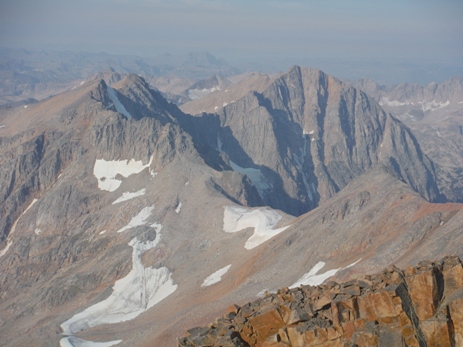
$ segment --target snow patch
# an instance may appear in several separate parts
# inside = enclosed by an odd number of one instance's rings
[[[228,105],[228,103],[224,102],[222,107],[224,107]]]
[[[230,160],[229,162],[232,169],[236,172],[243,174],[247,176],[251,182],[253,186],[255,186],[260,196],[264,197],[268,190],[271,190],[273,187],[267,179],[262,173],[259,169],[251,168],[244,168],[236,164]]]
[[[333,269],[321,274],[317,274],[326,264],[325,262],[321,261],[316,264],[310,271],[302,276],[297,282],[290,286],[290,288],[294,288],[298,287],[302,285],[310,285],[314,286],[322,284],[325,280],[335,275],[339,270],[343,270],[351,267],[358,263],[362,259],[360,259],[355,262],[349,265],[344,268]]]
[[[107,161],[103,159],[96,159],[93,171],[94,176],[98,179],[98,185],[99,189],[112,192],[116,190],[121,185],[122,181],[116,178],[117,175],[120,175],[126,178],[134,174],[139,173],[150,166],[152,161],[152,156],[148,164],[144,165],[142,161],[136,161],[135,159],[127,160],[119,160]]]
[[[159,243],[161,235],[160,231],[162,226],[156,223],[151,226],[156,228],[157,234],[155,240],[143,242],[134,237],[128,244],[133,248],[132,257],[132,269],[125,277],[116,281],[114,285],[112,294],[106,299],[94,305],[89,307],[61,324],[62,329],[64,334],[71,335],[76,332],[100,325],[105,324],[112,324],[132,320],[170,295],[179,287],[174,283],[169,268],[163,267],[157,269],[151,267],[145,268],[141,261],[141,254],[153,248]]]
[[[404,102],[401,102],[397,100],[390,100],[389,98],[383,97],[382,97],[379,102],[379,105],[382,106],[386,105],[387,106],[391,106],[395,107],[408,105],[412,104],[408,101]]]
[[[450,101],[448,101],[444,103],[438,103],[433,100],[434,101],[428,102],[422,102],[422,109],[424,112],[427,111],[431,111],[431,112],[441,108],[443,108],[449,105],[450,103]]]
[[[40,235],[42,232],[42,230],[38,228],[37,227],[34,231],[34,232],[36,235]]]
[[[5,127],[5,125],[3,123],[1,126],[0,124],[0,129]]]
[[[151,207],[146,207],[137,214],[139,215],[134,216],[128,224],[116,232],[120,233],[132,228],[146,224],[146,221],[154,208],[154,206],[149,206]]]
[[[218,270],[206,278],[201,286],[202,287],[210,286],[211,285],[221,281],[223,275],[228,271],[231,266],[231,264],[230,264]]]
[[[61,347],[110,347],[118,344],[123,341],[121,340],[117,340],[106,342],[96,342],[88,341],[72,336],[68,337],[66,337],[61,339],[59,343]]]
[[[112,203],[113,205],[118,203],[132,199],[143,195],[146,193],[146,189],[144,188],[136,192],[124,192],[121,197],[120,197],[117,199]]]
[[[258,295],[255,295],[259,298],[264,298],[266,293],[270,292],[269,291],[268,289],[265,289],[263,290],[256,294]]]
[[[8,236],[7,240],[7,244],[3,250],[1,251],[0,252],[0,257],[1,257],[5,255],[12,244],[12,240],[10,238],[11,235],[15,232],[17,224],[20,218],[37,202],[37,199],[33,199],[29,206],[25,209],[25,210],[17,219],[14,223]]]
[[[182,205],[182,204],[180,201],[175,210],[175,212],[178,214],[180,212]]]
[[[98,234],[103,235],[105,233],[106,233],[107,230],[104,230],[102,231]]]
[[[190,100],[194,100],[202,98],[216,91],[218,91],[222,90],[218,87],[214,87],[209,89],[208,88],[200,89],[192,89],[188,91],[188,96]]]
[[[7,240],[7,244],[3,250],[1,251],[0,252],[0,257],[4,256],[6,254],[10,247],[12,243],[12,241],[11,240]]]
[[[185,186],[189,185],[190,182],[188,180],[185,184]]]
[[[13,234],[16,229],[17,224],[20,218],[37,202],[37,199],[33,199],[29,206],[28,206],[25,210],[18,218],[13,225],[9,234],[9,236]]]
[[[246,208],[235,206],[227,206],[224,210],[223,231],[230,233],[234,233],[247,228],[254,228],[254,234],[245,242],[245,248],[249,250],[254,248],[282,232],[290,226],[274,229],[280,220],[282,216],[274,210],[266,209],[257,209],[253,210]]]
[[[79,84],[82,85],[86,82],[84,81],[83,81]]]
[[[108,86],[107,85],[107,90],[109,98],[110,98],[114,105],[117,111],[118,112],[126,116],[126,117],[130,119],[133,118],[131,114],[126,110],[124,106],[119,100],[117,96],[116,91],[112,88]]]
[[[314,130],[306,131],[304,128],[303,131],[303,135],[313,135],[314,134]]]

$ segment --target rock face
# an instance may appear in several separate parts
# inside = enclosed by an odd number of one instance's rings
[[[235,171],[250,169],[260,171],[261,195],[265,204],[294,215],[299,215],[312,209],[330,198],[355,178],[377,165],[385,165],[428,200],[437,201],[440,197],[436,184],[433,165],[423,153],[415,137],[407,127],[384,112],[375,101],[364,93],[316,69],[307,69],[296,66],[277,78],[260,93],[253,90],[240,99],[217,110],[217,116],[202,114],[196,122],[204,125],[198,127],[198,136],[225,155],[235,166]]]
[[[463,292],[463,267],[458,257],[448,257],[439,262],[422,262],[416,267],[410,267],[403,271],[395,267],[391,267],[376,275],[370,275],[343,283],[330,282],[321,286],[303,286],[293,289],[283,289],[274,294],[267,293],[264,298],[240,307],[232,306],[226,315],[218,319],[207,328],[196,328],[188,331],[185,338],[179,339],[178,347],[215,346],[231,347],[240,346],[293,347],[316,346],[372,346],[458,346],[462,344],[463,328],[461,323]]]
[[[352,82],[353,86],[362,90],[377,100],[384,109],[411,128],[418,140],[425,154],[434,162],[437,182],[440,192],[450,201],[463,202],[463,172],[461,168],[463,164],[463,129],[462,125],[463,113],[463,77],[454,77],[440,84],[432,83],[424,87],[418,84],[402,84],[395,86],[381,86],[370,80],[363,80]]]

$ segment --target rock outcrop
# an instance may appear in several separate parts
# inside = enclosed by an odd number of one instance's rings
[[[289,346],[293,347],[314,346],[334,347],[343,346],[435,346],[446,347],[461,346],[463,342],[463,268],[460,259],[456,257],[447,257],[438,262],[423,261],[416,267],[409,267],[403,271],[393,266],[375,275],[370,275],[340,284],[332,281],[320,286],[302,286],[298,288],[280,290],[275,294],[266,293],[265,297],[240,307],[235,305],[229,308],[226,315],[218,319],[206,328],[196,328],[189,330],[184,338],[179,339],[178,347],[214,346],[231,347],[243,346],[276,347]]]

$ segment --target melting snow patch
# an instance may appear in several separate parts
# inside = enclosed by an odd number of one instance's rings
[[[182,205],[182,204],[180,201],[176,209],[175,210],[176,213],[178,214],[180,212]]]
[[[223,229],[225,232],[232,233],[240,231],[247,228],[254,228],[254,234],[245,242],[245,248],[249,250],[256,247],[280,233],[287,229],[290,226],[274,229],[281,218],[281,215],[275,211],[268,209],[259,209],[253,210],[236,206],[226,206],[224,212],[224,224]]]
[[[71,335],[79,331],[103,324],[112,324],[132,320],[170,295],[177,289],[177,285],[173,283],[171,273],[168,268],[162,267],[157,269],[152,267],[146,268],[143,265],[140,258],[141,254],[157,245],[160,240],[160,231],[161,227],[158,223],[151,226],[158,228],[157,232],[156,239],[152,241],[142,242],[135,238],[128,243],[133,248],[132,259],[132,269],[125,277],[115,282],[112,294],[106,299],[94,305],[89,307],[61,324],[62,329],[64,334]]]
[[[104,230],[102,231],[98,234],[103,235],[105,233],[106,233],[107,230]]]
[[[259,169],[251,168],[245,168],[241,167],[230,160],[230,164],[233,170],[239,173],[246,175],[254,186],[255,186],[260,196],[263,197],[267,191],[272,189],[272,186],[265,176],[262,173]]]
[[[152,211],[154,208],[154,206],[149,206],[151,207],[146,207],[142,210],[139,213],[139,214],[132,218],[128,225],[125,226],[117,231],[119,233],[123,232],[126,230],[139,226],[146,224],[146,220],[150,215]]]
[[[314,286],[322,284],[325,280],[333,276],[340,270],[346,269],[351,267],[358,263],[361,259],[351,264],[344,268],[333,269],[321,274],[316,274],[327,264],[324,262],[319,262],[307,273],[300,278],[297,282],[290,286],[290,288],[294,288],[298,287],[302,285],[310,285]]]
[[[61,339],[59,343],[61,347],[109,347],[114,346],[122,342],[122,340],[118,340],[106,342],[96,342],[88,341],[72,336],[68,337],[66,337]]]
[[[36,228],[34,232],[35,232],[36,235],[40,235],[42,232],[42,230],[38,228]]]
[[[118,203],[132,199],[136,197],[144,195],[146,193],[146,189],[144,188],[136,192],[130,193],[132,192],[124,192],[121,197],[120,197],[112,203],[113,205]]]
[[[144,165],[142,161],[136,161],[135,159],[127,160],[119,160],[107,161],[103,159],[96,159],[93,171],[94,176],[98,179],[98,185],[99,189],[112,192],[116,190],[121,185],[122,181],[115,178],[118,174],[126,178],[133,174],[139,173],[151,165],[152,157],[148,164]]]
[[[228,271],[231,266],[231,264],[230,264],[218,270],[206,278],[201,286],[202,287],[210,286],[211,285],[221,281],[223,275]]]
[[[107,87],[108,95],[111,100],[113,103],[117,111],[118,112],[124,115],[128,118],[133,118],[131,114],[126,110],[124,106],[119,100],[117,97],[116,91],[112,88],[108,86]]]

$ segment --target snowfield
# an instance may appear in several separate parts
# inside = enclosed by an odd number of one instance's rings
[[[157,268],[145,268],[142,264],[140,256],[148,250],[153,248],[159,243],[161,234],[160,231],[162,226],[158,224],[150,225],[157,230],[156,240],[143,242],[134,237],[128,244],[133,248],[132,257],[132,269],[125,277],[116,281],[114,285],[112,294],[106,299],[94,305],[89,307],[61,324],[64,335],[72,335],[79,331],[103,324],[112,324],[127,321],[133,319],[170,295],[177,289],[177,285],[174,284],[169,269],[165,267]]]
[[[210,286],[211,285],[217,283],[221,281],[223,275],[228,271],[231,266],[231,264],[226,266],[225,267],[218,270],[206,278],[201,286],[202,287]]]
[[[152,161],[152,157],[148,164],[144,165],[142,161],[136,161],[135,159],[127,160],[119,160],[107,161],[103,159],[96,159],[93,171],[94,176],[98,179],[98,185],[99,189],[112,192],[116,190],[121,185],[122,181],[115,178],[118,174],[126,178],[132,175],[139,173],[150,166]]]
[[[249,250],[254,248],[282,232],[290,226],[275,229],[275,227],[282,217],[278,212],[268,209],[254,209],[256,210],[235,206],[227,206],[224,211],[223,230],[229,233],[234,233],[249,228],[254,228],[254,234],[245,242],[245,248]]]
[[[141,254],[155,247],[160,241],[162,225],[155,223],[149,226],[156,230],[156,238],[152,241],[141,242],[135,237],[129,243],[133,250],[132,255],[132,269],[125,277],[116,281],[113,287],[113,291],[109,297],[77,314],[61,324],[64,335],[71,335],[60,340],[60,347],[101,347],[112,346],[121,342],[120,340],[101,343],[97,343],[78,339],[72,336],[76,332],[100,325],[117,323],[132,320],[176,291],[178,286],[174,284],[171,273],[167,267],[155,268],[151,267],[145,268],[142,263]],[[154,206],[143,208],[138,215],[134,217],[129,225],[121,229],[123,231],[137,225],[145,224]]]

